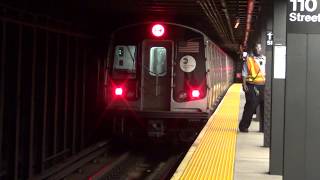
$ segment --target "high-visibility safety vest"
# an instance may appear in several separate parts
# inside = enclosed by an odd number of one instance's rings
[[[248,74],[246,78],[246,81],[250,83],[257,84],[264,84],[265,82],[265,75],[261,71],[260,69],[260,65],[255,61],[254,57],[248,57],[246,61],[247,68],[248,72]]]

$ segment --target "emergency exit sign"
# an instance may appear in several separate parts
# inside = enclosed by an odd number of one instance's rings
[[[318,0],[288,0],[287,9],[288,10],[287,17],[287,24],[288,22],[287,31],[290,33],[320,33],[320,11],[319,4]]]

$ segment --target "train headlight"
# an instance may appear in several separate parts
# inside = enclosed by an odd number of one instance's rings
[[[114,92],[116,96],[122,96],[123,94],[123,89],[120,87],[117,88],[116,87]]]
[[[200,91],[198,90],[192,90],[192,97],[195,98],[199,98],[200,96]]]

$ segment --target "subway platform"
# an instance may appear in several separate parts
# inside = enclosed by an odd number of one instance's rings
[[[269,175],[269,148],[263,146],[263,133],[259,132],[259,122],[253,121],[249,129],[249,133],[243,133],[238,131],[238,122],[241,117],[245,100],[244,92],[242,91],[241,84],[233,84],[229,89],[216,111],[210,118],[191,147],[172,177],[171,180],[184,179],[195,179],[230,180],[281,180],[282,176]]]

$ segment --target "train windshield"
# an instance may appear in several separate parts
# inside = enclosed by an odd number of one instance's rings
[[[150,62],[149,67],[150,71],[150,75],[155,76],[165,76],[167,72],[167,55],[166,48],[164,47],[152,47],[150,50]]]
[[[136,71],[136,53],[137,47],[133,45],[117,45],[115,48],[114,58],[113,69],[115,71],[123,71],[129,73],[135,73]]]

